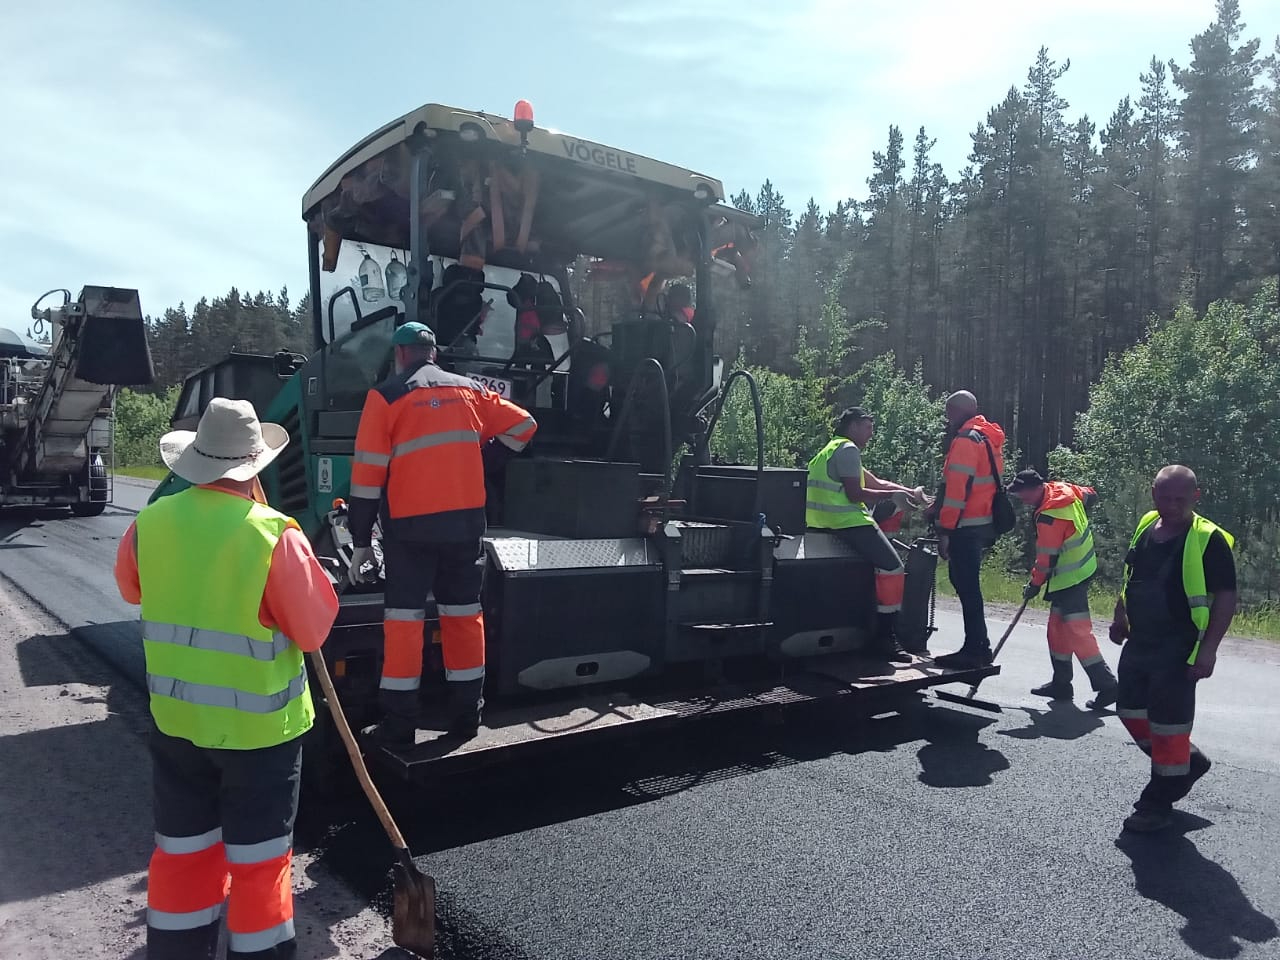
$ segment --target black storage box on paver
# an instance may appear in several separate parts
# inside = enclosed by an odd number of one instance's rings
[[[754,521],[756,467],[748,465],[705,465],[697,467],[694,511],[699,516],[744,521]],[[761,507],[773,530],[797,535],[804,531],[806,471],[792,468],[766,467],[763,473]]]
[[[639,501],[642,496],[639,464],[581,460],[518,458],[507,464],[503,516],[503,526],[510,529],[577,539],[595,539],[629,537],[638,534]]]

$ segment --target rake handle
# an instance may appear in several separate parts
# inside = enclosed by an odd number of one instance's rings
[[[318,650],[308,653],[325,695],[327,704],[362,788],[386,832],[393,847],[407,852],[407,845],[385,802],[373,782],[342,708],[322,653]]]
[[[1024,600],[1004,633],[997,644],[992,655],[992,663],[994,663],[1005,643],[1011,635],[1021,616],[1030,600]],[[970,698],[975,696],[981,682],[981,678],[971,685],[969,693]]]
[[[1021,616],[1027,607],[1029,600],[1024,599],[1022,603],[1011,622],[999,641],[993,652],[992,658],[993,662],[997,658],[1002,647],[1011,635]]]

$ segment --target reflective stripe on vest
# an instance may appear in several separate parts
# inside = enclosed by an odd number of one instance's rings
[[[1082,500],[1073,495],[1070,502],[1039,511],[1042,515],[1070,521],[1077,532],[1063,543],[1057,554],[1057,561],[1051,568],[1048,585],[1048,592],[1058,591],[1077,585],[1092,576],[1098,569],[1092,534],[1089,522]]]
[[[196,487],[162,498],[137,515],[138,565],[142,596],[143,642],[152,715],[161,732],[207,748],[256,749],[290,741],[308,730],[315,718],[302,653],[288,638],[261,625],[258,617],[273,552],[282,533],[295,522],[272,509],[233,494]]]
[[[831,480],[828,468],[832,458],[838,450],[852,442],[842,437],[833,438],[809,463],[806,490],[806,525],[813,528],[830,529],[843,529],[872,525],[874,522],[865,504],[850,501],[841,483]]]
[[[1203,556],[1210,538],[1215,531],[1221,533],[1229,548],[1234,548],[1234,536],[1199,514],[1193,514],[1192,525],[1186,536],[1182,562],[1182,583],[1189,604],[1191,617],[1197,631],[1197,640],[1186,663],[1193,665],[1196,661],[1201,641],[1209,623],[1211,598],[1207,592],[1204,573]],[[1130,549],[1135,548],[1141,535],[1156,522],[1159,516],[1158,511],[1153,510],[1144,515],[1139,522],[1130,543]],[[1126,563],[1121,594],[1122,599],[1126,599],[1126,592],[1132,569],[1130,565]]]

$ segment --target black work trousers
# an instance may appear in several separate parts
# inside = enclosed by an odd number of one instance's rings
[[[985,618],[985,609],[980,580],[980,573],[983,554],[994,543],[994,530],[989,524],[984,526],[960,528],[946,533],[949,538],[948,576],[960,602],[965,634],[963,649],[987,651],[991,648]]]
[[[1117,713],[1136,743],[1151,759],[1151,776],[1134,808],[1149,812],[1165,812],[1188,794],[1196,779],[1209,768],[1209,760],[1191,740],[1195,709],[1196,681],[1189,677],[1187,661],[1191,643],[1149,643],[1131,639],[1124,645],[1118,667]]]
[[[424,624],[428,592],[433,594],[439,619],[444,667],[449,692],[448,721],[450,725],[475,722],[483,705],[482,693],[485,670],[485,640],[481,598],[485,560],[481,541],[449,542],[426,542],[386,539],[382,543],[385,569],[384,606],[384,658],[379,697],[386,715],[408,724],[417,723],[418,697],[423,666]]]
[[[235,960],[290,958],[295,955],[291,866],[293,828],[298,806],[301,764],[301,737],[266,749],[240,750],[201,748],[184,739],[169,736],[152,727],[151,744],[156,847],[149,864],[147,950],[148,960],[202,960],[213,957],[225,902],[228,934],[228,958]]]

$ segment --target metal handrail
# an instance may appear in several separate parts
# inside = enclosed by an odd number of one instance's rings
[[[732,372],[726,380],[722,389],[720,400],[707,428],[704,443],[709,447],[711,437],[726,403],[733,383],[740,378],[746,380],[750,386],[755,422],[757,455],[756,470],[756,486],[754,502],[754,511],[758,517],[761,511],[763,490],[764,458],[764,439],[762,406],[757,382],[750,372],[743,368]]]
[[[634,372],[622,405],[618,420],[611,435],[605,455],[605,460],[612,460],[619,439],[632,409],[638,386],[645,378],[641,372],[651,368],[656,370],[662,408],[664,451],[663,484],[661,493],[662,519],[664,523],[670,518],[670,495],[672,486],[671,467],[674,456],[669,395],[664,370],[660,362],[653,357],[643,359]]]

